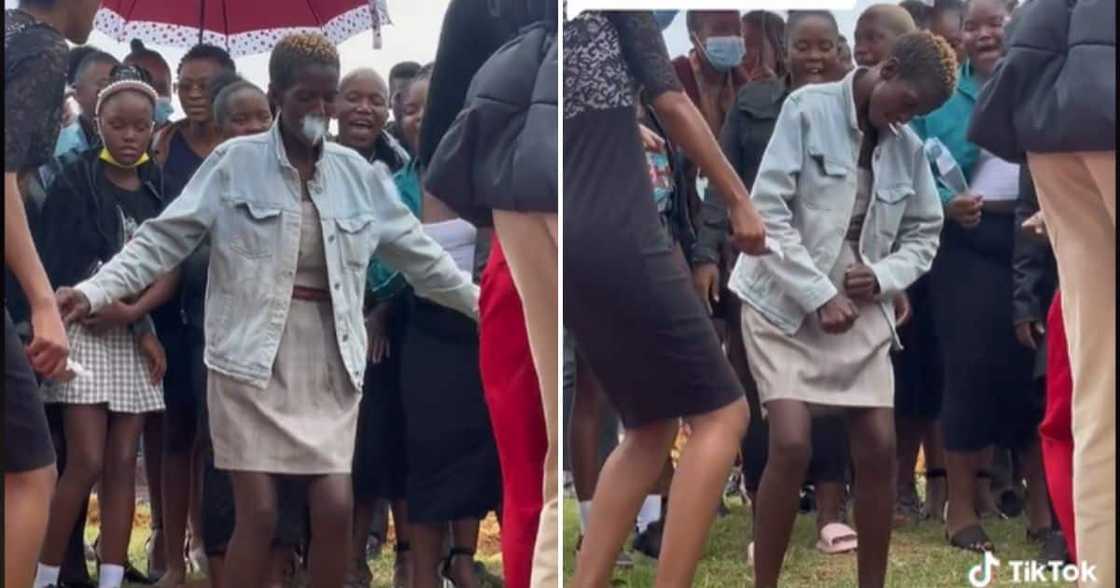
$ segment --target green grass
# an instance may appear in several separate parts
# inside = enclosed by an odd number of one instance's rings
[[[887,587],[925,588],[969,586],[966,575],[969,569],[981,561],[982,557],[949,547],[944,538],[943,526],[933,522],[924,522],[918,525],[897,529],[892,536]],[[693,584],[697,588],[754,587],[753,570],[747,566],[745,553],[750,529],[749,512],[738,498],[729,499],[731,514],[717,521],[710,535]],[[816,550],[815,519],[813,515],[799,515],[783,568],[782,585],[791,587],[844,588],[857,586],[855,554],[826,556]],[[1037,548],[1026,542],[1023,518],[1008,520],[986,520],[983,525],[996,545],[1001,560],[1030,559],[1037,555]],[[618,570],[614,577],[615,585],[635,588],[652,586],[656,561],[632,551],[635,565],[631,570]],[[574,547],[579,534],[578,507],[570,498],[564,505],[564,579],[571,579],[575,562]],[[997,578],[993,586],[1022,585],[1011,583],[1011,569],[997,569]]]
[[[476,560],[484,564],[489,572],[500,577],[502,570],[502,565],[497,536],[498,526],[492,514],[483,522]],[[141,571],[147,571],[146,542],[150,534],[148,523],[149,517],[149,506],[145,503],[139,503],[137,507],[129,548],[129,560]],[[390,531],[390,542],[385,545],[379,558],[369,560],[373,576],[372,587],[392,586],[394,561],[392,535]],[[99,532],[97,525],[97,512],[95,507],[91,509],[92,518],[85,531],[87,543],[92,544]],[[203,588],[208,586],[204,576],[196,575],[189,578],[188,588]],[[88,562],[91,577],[96,578],[96,570],[92,562]],[[124,588],[142,588],[143,585],[125,583]]]

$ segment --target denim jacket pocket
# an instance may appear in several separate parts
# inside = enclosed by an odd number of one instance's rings
[[[846,165],[826,153],[821,149],[811,148],[808,153],[815,163],[816,173],[806,177],[806,181],[800,191],[804,204],[809,208],[830,210],[836,208],[843,199],[837,197],[837,193],[850,189],[851,180],[850,171]]]
[[[875,223],[878,237],[885,242],[886,247],[890,247],[896,237],[911,196],[915,193],[913,188],[908,186],[902,186],[877,189],[875,193]]]
[[[347,218],[334,219],[338,229],[339,241],[339,248],[342,260],[352,268],[363,271],[367,268],[376,244],[374,225],[375,217],[371,215],[363,215]]]
[[[248,259],[264,259],[272,257],[281,241],[282,213],[281,209],[246,200],[230,200],[229,204],[236,211],[233,216],[235,224],[230,244],[230,248]]]

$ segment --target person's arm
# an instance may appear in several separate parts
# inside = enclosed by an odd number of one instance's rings
[[[29,303],[33,334],[32,342],[28,350],[31,363],[36,372],[49,377],[57,377],[65,371],[69,348],[67,336],[53,294],[51,285],[35,248],[17,183],[17,174],[6,170],[4,178],[4,234],[4,252],[5,264],[18,281]]]
[[[709,194],[704,198],[699,216],[696,243],[693,248],[691,261],[694,265],[703,264],[718,264],[720,257],[720,252],[729,232],[727,208],[722,196],[711,197],[716,190],[709,190]],[[740,109],[733,109],[728,115],[720,135],[719,144],[729,162],[741,161],[741,147],[738,140],[740,126],[744,115]]]
[[[758,258],[785,294],[791,297],[806,314],[815,312],[840,293],[826,274],[817,268],[803,242],[800,233],[793,226],[792,202],[797,197],[798,179],[805,162],[803,141],[804,123],[798,96],[792,96],[786,100],[778,117],[770,143],[762,159],[754,184],[751,199],[764,220],[767,235],[776,240],[782,251],[784,260],[771,255]]]
[[[369,166],[369,180],[367,184],[373,192],[372,199],[382,236],[374,253],[389,266],[400,272],[413,287],[418,295],[477,319],[479,289],[472,281],[470,274],[461,270],[448,253],[423,232],[419,221],[395,194],[397,188],[381,165]]]
[[[228,172],[225,163],[226,148],[219,147],[205,161],[178,197],[157,217],[144,222],[123,249],[93,277],[73,288],[85,298],[89,305],[89,312],[94,312],[114,301],[138,294],[154,282],[159,277],[172,271],[190,254],[207,235],[214,222],[220,206],[219,195],[224,193],[228,182]]]
[[[908,198],[892,251],[887,257],[869,265],[879,286],[878,297],[888,299],[902,293],[922,275],[929,271],[939,246],[940,234],[944,219],[943,211],[932,173],[922,150],[918,149],[914,155],[914,194]]]

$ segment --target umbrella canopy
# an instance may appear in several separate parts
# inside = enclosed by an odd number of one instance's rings
[[[386,0],[158,0],[102,0],[95,21],[95,28],[119,42],[126,42],[137,37],[149,45],[188,48],[202,41],[224,48],[234,57],[267,53],[287,34],[312,31],[321,32],[336,44],[367,30],[374,30],[374,48],[380,48],[380,27],[389,23]]]

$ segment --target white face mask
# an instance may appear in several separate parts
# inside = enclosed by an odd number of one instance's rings
[[[317,115],[310,114],[305,116],[302,122],[302,132],[305,138],[313,145],[317,145],[325,139],[328,131],[328,120],[324,117]]]

